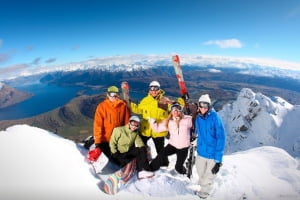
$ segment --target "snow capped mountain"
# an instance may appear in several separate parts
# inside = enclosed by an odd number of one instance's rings
[[[43,73],[48,73],[58,71],[71,71],[92,69],[114,71],[128,71],[144,69],[161,66],[172,66],[172,55],[141,55],[136,55],[117,56],[105,57],[101,57],[79,62],[74,62],[61,65],[39,66],[24,65],[15,71],[8,69],[7,70],[3,69],[0,78],[4,80],[15,78],[21,76],[28,76]],[[240,69],[240,73],[256,75],[290,77],[296,79],[300,79],[300,63],[295,63],[269,59],[247,58],[230,57],[206,55],[180,55],[182,65],[188,65],[213,68],[236,68]]]
[[[115,195],[107,195],[99,189],[100,181],[91,174],[92,167],[84,160],[87,152],[78,145],[51,132],[38,128],[25,125],[15,125],[4,131],[0,131],[0,156],[1,160],[0,171],[0,198],[7,200],[41,199],[46,200],[63,200],[67,199],[78,200],[86,199],[93,200],[106,199],[115,200],[119,199],[126,200],[166,200],[199,200],[198,196],[193,193],[201,188],[197,183],[198,177],[194,166],[192,179],[175,173],[174,168],[177,156],[171,155],[169,167],[156,171],[154,178],[138,180],[135,175],[129,184],[121,191]],[[278,200],[298,200],[300,195],[300,183],[299,162],[282,149],[275,147],[265,146],[224,156],[223,163],[214,185],[214,189],[208,199],[215,200],[239,200],[243,199]],[[154,143],[149,143],[152,148],[154,148]]]
[[[292,105],[280,97],[276,97],[270,98],[260,93],[254,93],[250,88],[243,88],[239,94],[235,102],[225,105],[219,112],[220,116],[222,117],[227,134],[227,152],[234,152],[238,151],[266,145],[280,147],[284,149],[293,156],[300,157],[300,136],[298,130],[300,130],[300,126],[299,122],[300,116],[300,106],[296,105]]]

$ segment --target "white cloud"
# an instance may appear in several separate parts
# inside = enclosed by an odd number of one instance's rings
[[[230,39],[226,40],[211,40],[204,42],[204,45],[216,45],[221,48],[241,48],[243,46],[241,42],[237,39]]]

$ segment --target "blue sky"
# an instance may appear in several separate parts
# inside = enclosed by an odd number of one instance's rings
[[[92,58],[119,55],[142,54],[171,54],[216,55],[242,57],[270,58],[300,63],[300,0],[280,0],[75,0],[0,0],[0,68],[16,68],[20,65],[53,65],[86,60]]]

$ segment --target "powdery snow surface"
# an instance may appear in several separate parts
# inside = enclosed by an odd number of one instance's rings
[[[98,188],[99,180],[94,177],[91,172],[91,166],[85,162],[85,152],[72,141],[65,139],[45,130],[25,125],[15,125],[0,133],[0,157],[1,161],[0,168],[0,199],[11,200],[25,199],[50,200],[70,199],[74,200],[81,199],[95,200],[110,199],[119,200],[128,199],[133,200],[140,199],[153,200],[160,199],[191,200],[200,198],[194,195],[194,191],[198,189],[197,182],[196,168],[193,169],[195,176],[190,180],[186,177],[178,174],[174,172],[173,167],[175,163],[175,156],[170,157],[170,167],[158,170],[152,179],[137,180],[135,176],[132,181],[124,190],[113,196],[105,194]],[[292,157],[285,151],[275,147],[265,146],[224,156],[224,160],[223,165],[219,173],[215,184],[215,188],[208,199],[223,199],[238,200],[245,196],[249,199],[295,199],[300,200],[300,174],[298,161]]]

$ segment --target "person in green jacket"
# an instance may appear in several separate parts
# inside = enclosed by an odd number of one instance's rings
[[[147,141],[152,138],[155,145],[156,150],[157,154],[164,148],[164,143],[165,137],[168,133],[168,131],[156,132],[152,130],[148,121],[149,118],[155,119],[158,123],[159,122],[167,118],[169,114],[168,109],[169,105],[173,103],[170,99],[164,96],[165,91],[160,88],[160,83],[157,81],[152,81],[149,85],[149,91],[148,95],[141,100],[139,104],[136,104],[132,102],[130,103],[131,111],[134,113],[142,116],[141,127],[140,126],[141,132],[141,137],[145,145],[147,145]],[[162,165],[163,166],[168,166],[169,162],[167,156]]]
[[[150,166],[147,159],[147,153],[146,148],[140,136],[139,137],[140,118],[136,115],[131,116],[127,125],[114,128],[109,143],[110,149],[112,153],[112,157],[115,163],[122,167],[134,159],[136,159],[137,168],[138,174],[139,179],[152,177],[155,174],[151,170]]]

